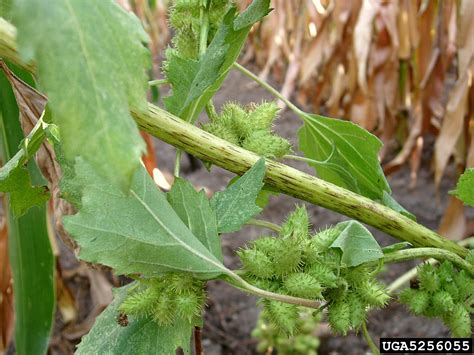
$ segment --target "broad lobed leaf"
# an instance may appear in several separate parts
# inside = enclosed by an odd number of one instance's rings
[[[237,231],[251,218],[260,212],[261,208],[256,204],[256,200],[263,185],[263,178],[265,174],[265,161],[262,157],[258,162],[233,184],[228,187],[224,191],[218,192],[211,198],[211,205],[217,214],[218,231],[221,233],[228,233]]]
[[[312,164],[316,169],[319,176],[323,179],[373,199],[382,199],[384,192],[391,193],[390,188],[382,170],[378,158],[378,153],[382,143],[378,138],[357,125],[350,122],[301,112],[300,117],[304,120],[304,125],[299,131],[299,144],[306,157],[313,159],[319,162]]]
[[[136,126],[129,113],[129,107],[139,109],[145,105],[146,79],[145,69],[149,64],[149,54],[143,43],[147,41],[147,37],[141,25],[134,15],[125,11],[114,0],[52,0],[48,1],[16,0],[13,7],[12,19],[18,30],[18,43],[21,56],[26,61],[35,59],[40,87],[47,94],[54,121],[60,128],[63,140],[64,151],[69,159],[81,155],[102,175],[125,190],[129,185],[134,171],[138,168],[140,155],[144,147]]]
[[[154,182],[142,166],[134,175],[129,193],[124,193],[116,186],[109,183],[107,179],[98,176],[84,160],[77,159],[75,171],[75,186],[83,186],[80,212],[74,216],[65,218],[64,223],[67,230],[80,246],[80,258],[87,261],[106,265],[112,267],[120,274],[128,274],[139,273],[145,276],[154,276],[171,271],[188,272],[201,279],[213,278],[229,272],[215,256],[195,237],[169,204],[164,194],[156,186]],[[74,190],[71,194],[77,194]]]
[[[450,192],[453,195],[460,199],[465,205],[474,206],[474,168],[469,168],[460,176],[455,190]]]
[[[197,192],[191,183],[181,178],[176,178],[170,191],[167,195],[167,199],[173,209],[194,235],[216,258],[222,261],[223,259],[220,239],[217,230],[216,212],[212,209],[204,190]]]
[[[342,254],[341,262],[350,267],[354,267],[364,263],[377,260],[383,258],[383,253],[381,248],[370,232],[359,222],[351,220],[337,224],[337,228],[341,231],[336,240],[329,247],[341,249]]]
[[[192,333],[193,325],[185,322],[180,322],[171,326],[160,326],[151,317],[141,318],[132,316],[128,316],[128,325],[124,326],[118,324],[117,319],[119,315],[119,307],[127,295],[128,290],[132,288],[136,283],[131,284],[115,290],[114,300],[103,312],[96,320],[94,325],[90,332],[83,338],[75,354],[80,355],[100,354],[107,355],[123,354],[132,355],[140,355],[145,354],[150,355],[175,354],[176,348],[181,347],[185,355],[190,353],[190,338]]]

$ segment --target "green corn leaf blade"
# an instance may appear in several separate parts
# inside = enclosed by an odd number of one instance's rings
[[[211,200],[211,205],[217,214],[218,229],[219,233],[228,233],[238,231],[246,222],[257,214],[262,210],[256,203],[257,198],[260,191],[263,186],[263,178],[265,174],[265,160],[262,158],[238,180],[223,191],[215,193]]]
[[[172,113],[189,122],[194,122],[206,104],[220,88],[231,67],[238,57],[249,32],[253,24],[265,16],[269,11],[269,0],[256,0],[250,5],[255,11],[246,11],[235,18],[236,9],[232,8],[225,16],[222,23],[203,57],[198,60],[183,59],[176,55],[168,59],[167,77],[171,84],[173,89],[172,95],[164,99],[166,108]]]
[[[299,115],[305,123],[299,131],[299,145],[305,156],[319,162],[311,164],[317,171],[318,175],[323,179],[372,199],[382,199],[384,192],[391,193],[390,188],[381,168],[377,155],[383,143],[379,139],[359,126],[350,122],[302,112]]]
[[[216,214],[212,208],[204,190],[197,192],[191,183],[181,178],[176,178],[170,191],[167,195],[167,199],[173,209],[194,235],[217,259],[223,261],[221,242],[217,230],[217,225]]]
[[[339,236],[335,240],[330,247],[339,249],[342,253],[341,261],[349,267],[353,267],[367,262],[379,260],[384,256],[381,248],[370,232],[359,222],[352,220],[340,223],[337,226],[340,232]]]
[[[145,32],[134,15],[124,10],[113,0],[53,0],[49,1],[19,0],[14,2],[12,19],[18,30],[18,43],[21,56],[26,61],[35,59],[40,88],[47,94],[54,121],[60,128],[65,155],[70,159],[80,155],[85,159],[102,175],[125,190],[129,186],[133,173],[139,167],[139,159],[145,147],[129,111],[131,107],[138,110],[145,108],[147,83],[145,68],[149,65],[149,53],[143,44],[147,39]]]
[[[55,263],[48,236],[47,225],[46,205],[43,201],[39,206],[32,207],[21,217],[14,215],[12,207],[8,212],[9,244],[9,258],[12,271],[15,312],[15,344],[17,354],[45,354],[48,348],[48,342],[51,330],[55,306],[54,271]],[[18,108],[10,85],[3,75],[0,75],[0,95],[1,99],[0,112],[2,136],[1,143],[4,161],[13,158],[15,153],[24,137],[20,125]],[[20,174],[27,174],[27,179],[34,184],[43,184],[44,180],[35,164],[32,160],[26,169],[21,168]],[[22,78],[33,84],[32,79],[27,74],[16,71]],[[15,195],[11,194],[9,200],[13,200]],[[34,199],[34,194],[28,197]],[[25,185],[25,189],[30,188]]]
[[[150,318],[128,316],[128,326],[123,326],[118,324],[117,319],[119,315],[119,307],[127,295],[128,290],[137,283],[133,283],[129,285],[115,290],[114,295],[114,300],[102,313],[96,320],[94,325],[90,332],[83,338],[75,354],[78,355],[88,355],[92,354],[111,355],[125,354],[130,355],[140,355],[144,354],[151,355],[175,354],[176,348],[181,347],[186,355],[190,353],[190,340],[192,333],[193,325],[185,322],[178,322],[171,326],[160,326]]]
[[[175,271],[192,273],[195,277],[206,279],[230,272],[222,264],[191,232],[181,220],[166,199],[165,194],[161,192],[143,167],[135,172],[129,193],[124,193],[116,186],[110,184],[108,180],[97,175],[89,164],[78,157],[75,168],[75,186],[83,186],[81,206],[78,214],[63,219],[66,229],[77,242],[80,247],[79,257],[84,260],[113,267],[120,274],[128,274],[139,273],[145,276],[154,276],[167,272]]]
[[[384,191],[383,192],[383,196],[381,201],[383,205],[384,205],[398,212],[415,221],[416,221],[416,216],[407,210],[394,199],[388,192]]]
[[[465,205],[474,206],[474,168],[466,169],[459,179],[455,190],[449,192],[455,196],[462,201]]]

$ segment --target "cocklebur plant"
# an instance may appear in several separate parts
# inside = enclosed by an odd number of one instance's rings
[[[2,139],[9,139],[7,124],[19,121],[11,107],[22,109],[36,126],[13,153],[18,144],[6,144],[4,165],[0,172],[0,190],[8,194],[11,226],[21,221],[14,215],[48,199],[43,182],[24,168],[44,142],[50,149],[48,167],[60,165],[62,177],[47,175],[56,207],[59,185],[61,196],[75,206],[75,215],[62,217],[63,226],[77,245],[79,259],[113,268],[117,274],[130,276],[135,282],[116,290],[114,299],[78,347],[77,354],[91,354],[100,349],[109,354],[171,354],[180,346],[188,354],[191,334],[195,326],[201,326],[206,282],[218,279],[261,299],[263,318],[281,338],[303,331],[301,307],[326,317],[336,334],[361,330],[375,354],[377,350],[366,330],[367,312],[385,306],[391,297],[376,277],[383,265],[413,259],[432,257],[444,263],[434,271],[420,269],[420,290],[405,291],[402,298],[415,313],[442,317],[454,334],[468,335],[473,296],[465,286],[472,284],[474,256],[465,248],[418,224],[393,198],[377,156],[382,142],[362,128],[349,122],[305,113],[265,82],[236,62],[249,32],[270,10],[270,0],[254,0],[241,14],[229,0],[176,0],[169,15],[175,35],[163,66],[164,82],[172,88],[164,103],[166,109],[146,103],[146,72],[150,63],[145,32],[133,14],[124,11],[112,0],[94,1],[95,12],[87,1],[13,1],[11,14],[0,20],[0,56],[9,62],[0,64],[8,79],[1,82],[1,95],[12,89],[22,101],[17,105],[14,93],[1,98]],[[143,146],[136,126],[179,149],[242,176],[210,199],[203,191],[197,192],[190,182],[180,178],[180,154],[175,161],[175,181],[169,194],[162,193],[140,163]],[[240,71],[285,103],[304,123],[298,134],[298,145],[305,157],[293,156],[315,168],[318,178],[272,160],[287,159],[292,146],[272,131],[278,111],[273,101],[246,106],[229,102],[217,113],[211,100],[233,68]],[[354,218],[410,244],[406,250],[397,245],[382,249],[367,229],[356,220],[348,220],[315,233],[310,232],[308,214],[299,206],[280,227],[254,218],[266,206],[261,191],[286,194]],[[244,269],[233,271],[223,264],[221,237],[244,228],[247,223],[270,228],[278,235],[266,234],[238,251]],[[44,353],[49,330],[37,326],[51,323],[51,316],[25,323],[32,316],[17,306],[16,346],[35,344],[34,353]],[[31,114],[44,109],[23,99],[31,95],[45,104],[45,97],[11,75],[10,62],[31,74],[49,99],[41,118]],[[472,204],[472,170],[466,170],[454,194],[467,204]],[[29,264],[13,263],[16,273],[28,273],[33,281],[44,260]],[[20,298],[29,293],[22,282],[14,281],[15,305],[27,304],[32,298]],[[16,248],[11,260],[18,261],[18,254],[30,258],[17,237],[12,239]],[[203,111],[209,116],[203,130],[192,124]],[[52,301],[46,313],[54,310]]]

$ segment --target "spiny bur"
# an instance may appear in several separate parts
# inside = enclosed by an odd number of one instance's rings
[[[263,312],[265,317],[272,323],[274,327],[278,329],[282,332],[286,334],[293,334],[297,329],[299,317],[298,307],[295,305],[280,302],[271,300],[264,300],[263,302],[264,308]]]
[[[284,277],[283,284],[285,288],[290,294],[295,296],[300,297],[311,299],[321,299],[322,295],[321,293],[323,289],[321,285],[316,278],[308,274],[304,273],[294,273]]]
[[[241,260],[246,271],[258,277],[267,278],[271,278],[274,272],[274,267],[272,259],[268,255],[254,247],[249,249],[242,249],[237,253]]]
[[[344,335],[346,335],[349,330],[351,325],[350,312],[350,308],[349,304],[345,301],[342,300],[337,302],[330,304],[328,308],[328,317],[329,323],[332,329],[337,333]]]
[[[294,211],[289,214],[285,222],[281,227],[281,230],[279,234],[282,238],[292,238],[300,240],[300,241],[307,240],[309,236],[309,228],[310,226],[309,221],[309,217],[305,205],[297,205]]]

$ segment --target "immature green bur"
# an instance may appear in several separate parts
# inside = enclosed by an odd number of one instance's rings
[[[94,326],[88,334],[83,338],[75,354],[82,355],[98,354],[105,355],[125,354],[130,355],[154,355],[175,354],[175,350],[180,346],[186,355],[190,353],[190,338],[192,333],[193,325],[185,321],[176,322],[170,326],[162,326],[155,322],[152,317],[142,317],[128,316],[128,325],[125,326],[118,324],[117,319],[120,313],[119,308],[131,288],[136,287],[136,283],[115,290],[114,300],[96,320]]]
[[[125,190],[129,186],[133,173],[138,168],[140,156],[145,147],[130,113],[130,108],[140,109],[145,107],[147,84],[146,68],[150,65],[149,53],[143,43],[149,40],[137,17],[124,10],[113,0],[52,0],[48,1],[20,0],[14,2],[12,20],[18,30],[19,51],[24,61],[35,60],[39,85],[48,97],[54,121],[61,130],[63,147],[67,158],[81,156],[87,161],[102,175]]]
[[[80,246],[80,259],[112,267],[120,274],[130,274],[139,273],[145,276],[156,276],[160,274],[173,271],[188,272],[200,279],[212,278],[229,272],[215,256],[198,240],[181,220],[143,167],[136,172],[129,193],[124,193],[116,186],[110,184],[108,180],[97,175],[88,164],[79,158],[76,164],[75,186],[83,186],[82,195],[82,204],[78,214],[64,219],[66,229]]]
[[[462,200],[465,205],[474,206],[474,168],[470,168],[465,170],[465,171],[460,177],[455,190],[450,193]]]
[[[263,102],[260,104],[252,104],[244,107],[236,103],[229,102],[222,106],[221,114],[210,117],[211,121],[203,125],[202,128],[210,133],[253,152],[261,156],[269,158],[280,158],[291,151],[291,143],[287,140],[273,133],[272,130],[273,122],[277,117],[279,109],[276,102]]]
[[[28,170],[18,165],[18,158],[22,155],[18,152],[11,160],[0,169],[0,191],[10,193],[10,206],[15,216],[19,217],[25,213],[29,208],[36,205],[40,205],[48,200],[50,196],[47,188],[43,186],[32,186],[30,176]]]
[[[221,233],[228,233],[237,231],[251,218],[260,212],[261,208],[256,205],[256,199],[263,185],[262,181],[265,173],[265,160],[262,158],[239,179],[225,190],[214,194],[211,200],[211,205],[217,215],[218,231]]]

